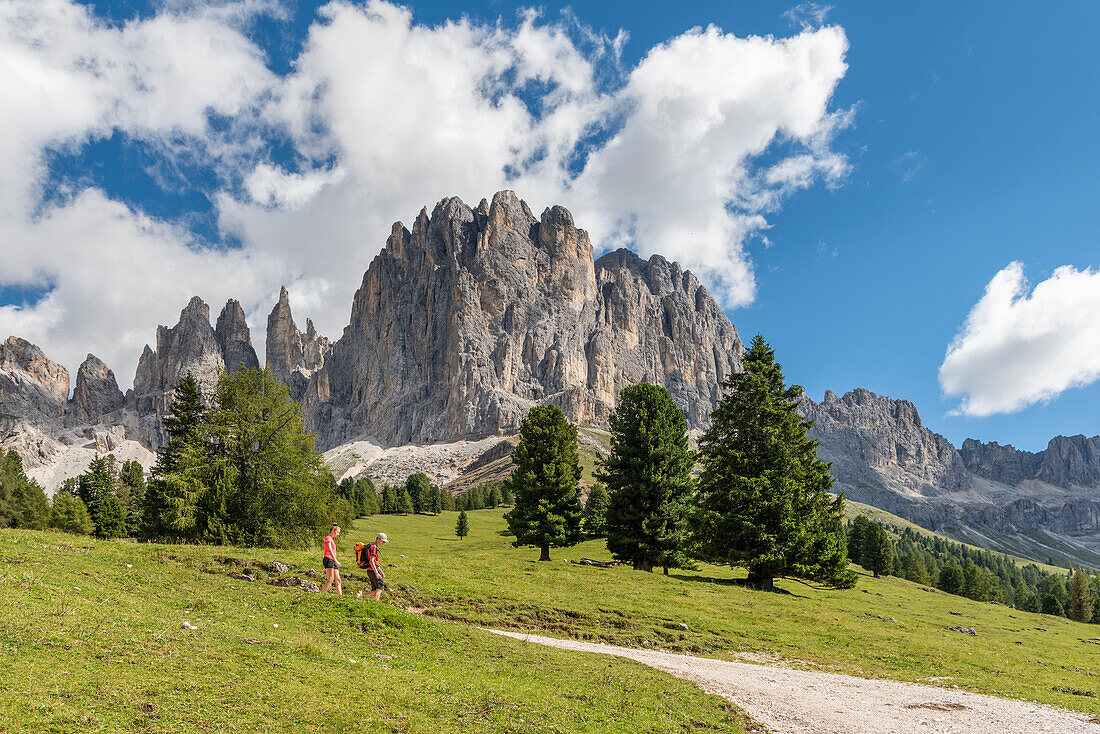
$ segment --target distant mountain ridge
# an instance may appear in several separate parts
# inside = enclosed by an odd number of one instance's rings
[[[944,437],[924,427],[916,407],[908,400],[895,400],[858,388],[839,397],[828,390],[820,404],[805,397],[800,410],[815,423],[810,435],[819,440],[819,456],[833,464],[834,487],[854,500],[879,507],[928,528],[968,542],[1041,560],[1080,561],[1100,568],[1100,436],[1055,436],[1044,451],[1035,453],[969,439],[958,450]]]

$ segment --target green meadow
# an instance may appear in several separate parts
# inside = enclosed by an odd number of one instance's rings
[[[143,732],[317,731],[328,732],[578,732],[753,731],[754,725],[732,706],[688,683],[628,661],[543,648],[485,633],[478,626],[528,630],[542,634],[926,683],[1039,701],[1100,715],[1100,627],[941,594],[899,579],[862,576],[853,590],[833,590],[782,580],[779,593],[754,592],[736,584],[743,571],[709,566],[663,575],[576,565],[563,559],[609,558],[601,541],[553,551],[554,562],[538,564],[536,549],[511,547],[500,510],[470,511],[470,535],[461,541],[452,534],[457,515],[365,517],[339,539],[347,594],[342,598],[271,586],[264,565],[281,560],[297,577],[319,567],[319,552],[162,545],[97,540],[50,532],[0,530],[0,732],[138,731]],[[354,565],[351,546],[386,531],[392,540],[382,551],[390,588],[380,606],[354,597],[367,581]],[[258,573],[254,584],[229,577],[251,565]],[[950,627],[974,628],[976,636],[951,631]]]

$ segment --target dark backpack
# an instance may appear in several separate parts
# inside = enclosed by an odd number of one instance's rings
[[[357,566],[364,569],[368,569],[370,566],[367,555],[367,548],[369,547],[361,542],[355,544],[354,549]]]

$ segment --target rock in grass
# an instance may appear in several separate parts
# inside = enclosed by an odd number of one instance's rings
[[[319,588],[315,582],[311,581],[305,581],[304,579],[301,583],[301,587],[304,591],[313,592],[319,592]]]
[[[181,626],[184,629],[192,630],[196,630],[198,628],[197,627],[193,625],[188,621],[184,621]]]
[[[248,574],[242,573],[231,574],[231,578],[244,581],[251,582],[256,581],[255,576]]]
[[[946,628],[950,631],[953,631],[964,634],[975,636],[977,635],[976,631],[972,628],[957,626]]]
[[[271,566],[273,572],[277,574],[281,575],[285,574],[289,572],[289,568],[284,564],[278,561],[274,561]]]
[[[312,568],[306,570],[305,575],[310,578],[315,577],[317,572],[313,569]]]
[[[682,630],[686,631],[690,631],[690,630],[689,626],[685,623],[681,622],[682,623],[678,623],[677,627]]]
[[[276,586],[289,588],[302,586],[302,579],[295,577],[286,577],[288,578],[277,579],[273,579],[271,583]]]

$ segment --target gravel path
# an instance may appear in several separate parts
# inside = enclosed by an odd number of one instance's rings
[[[662,652],[619,647],[496,630],[487,630],[496,634],[563,649],[608,654],[631,659],[693,682],[709,693],[720,695],[732,702],[774,734],[990,734],[996,732],[1015,732],[1071,734],[1100,734],[1100,720],[1094,724],[1087,715],[1056,708],[951,689],[754,664],[724,661]]]

